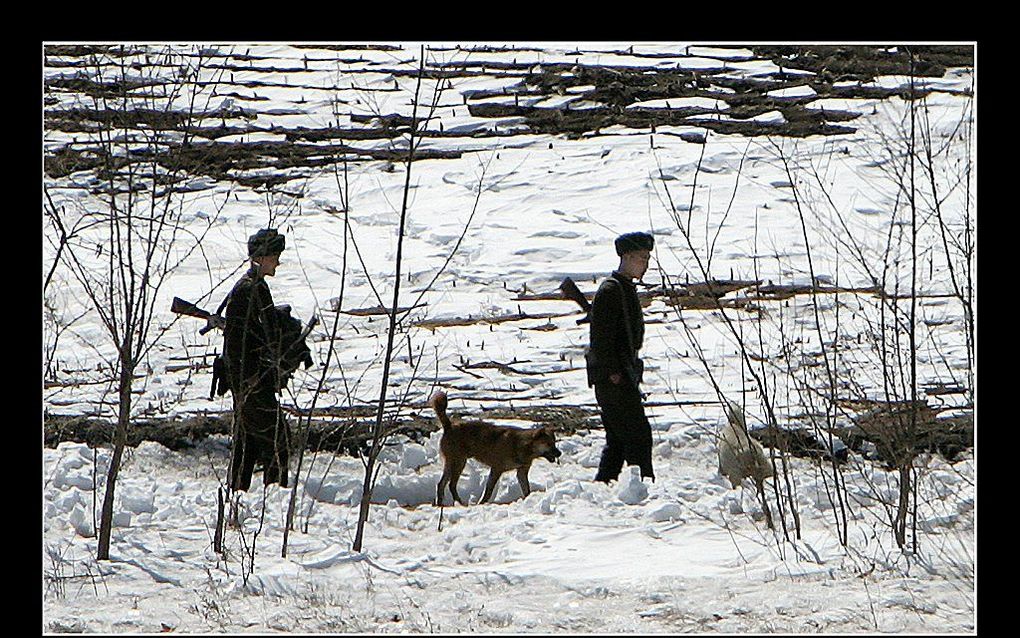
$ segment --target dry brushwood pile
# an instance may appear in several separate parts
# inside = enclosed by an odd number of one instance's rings
[[[828,98],[923,98],[929,91],[914,91],[908,86],[884,88],[864,85],[880,75],[908,75],[910,62],[903,50],[891,53],[879,47],[774,45],[752,47],[753,57],[730,57],[713,67],[684,68],[681,61],[673,68],[662,68],[654,55],[631,54],[648,65],[602,67],[580,63],[498,63],[466,59],[434,64],[427,74],[450,82],[481,77],[502,79],[503,89],[463,92],[463,108],[471,116],[509,122],[466,132],[438,127],[421,131],[426,139],[457,139],[457,151],[428,146],[418,151],[418,160],[456,158],[472,150],[471,138],[528,136],[538,133],[576,137],[598,135],[600,130],[615,126],[655,132],[656,127],[690,125],[710,131],[748,136],[836,136],[854,132],[855,112],[813,108],[811,103]],[[401,151],[376,142],[392,142],[408,131],[410,117],[395,113],[352,115],[352,126],[265,128],[256,121],[265,110],[279,111],[263,94],[283,87],[312,94],[341,88],[303,83],[327,63],[342,65],[345,83],[357,83],[360,75],[402,77],[415,74],[413,70],[360,57],[324,58],[321,50],[310,51],[300,66],[279,67],[264,57],[241,52],[204,51],[206,65],[221,72],[215,103],[185,128],[183,114],[152,108],[121,110],[63,106],[67,94],[114,100],[139,90],[166,90],[165,80],[140,78],[133,81],[96,80],[89,69],[97,52],[115,58],[136,54],[132,48],[65,45],[46,46],[47,66],[60,66],[60,75],[45,78],[44,123],[46,129],[71,133],[94,132],[111,123],[126,132],[169,131],[183,136],[182,148],[103,159],[100,147],[71,143],[45,152],[45,175],[54,178],[85,170],[119,170],[132,163],[173,163],[163,168],[182,168],[189,174],[251,186],[277,186],[341,162],[400,161]],[[969,46],[916,46],[915,74],[939,78],[948,66],[973,65],[973,52]],[[734,66],[760,59],[773,60],[781,70],[758,77],[733,77]],[[669,99],[702,98],[706,106],[669,107]],[[396,80],[393,86],[365,88],[370,92],[400,92]],[[759,120],[758,116],[778,110],[782,121]],[[684,134],[686,142],[704,143],[704,136]],[[666,100],[665,108],[641,106],[652,100]],[[291,108],[296,114],[304,111],[301,100]]]

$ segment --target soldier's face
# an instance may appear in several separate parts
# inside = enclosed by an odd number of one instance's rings
[[[255,258],[254,261],[259,264],[261,274],[264,276],[274,276],[280,261],[280,255],[268,255]]]
[[[647,250],[638,250],[625,253],[622,258],[625,274],[634,278],[640,280],[648,269],[651,253]]]

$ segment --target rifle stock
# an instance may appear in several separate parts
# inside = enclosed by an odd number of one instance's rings
[[[194,304],[178,297],[174,297],[172,302],[171,311],[176,314],[190,316],[206,320],[207,325],[200,329],[199,332],[202,336],[214,328],[223,328],[225,325],[225,321],[221,316],[210,313]]]
[[[180,314],[202,318],[206,318],[211,315],[209,312],[202,309],[192,303],[175,296],[170,310],[176,314]]]
[[[577,303],[586,314],[584,318],[577,320],[578,324],[584,323],[590,320],[588,313],[590,313],[591,306],[586,297],[579,289],[574,281],[570,277],[566,277],[561,283],[559,288],[565,298],[569,299]]]

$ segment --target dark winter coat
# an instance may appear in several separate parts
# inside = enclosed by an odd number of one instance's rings
[[[224,352],[227,365],[228,382],[236,397],[242,386],[252,387],[268,385],[276,390],[276,346],[279,342],[280,329],[272,297],[267,282],[252,268],[236,283],[230,294],[225,313],[226,325],[224,332]]]
[[[593,299],[590,314],[590,346],[586,358],[589,386],[608,380],[611,374],[621,374],[627,382],[637,387],[641,380],[643,366],[638,354],[644,337],[644,322],[635,284],[627,277],[615,271],[601,283]]]
[[[286,488],[288,477],[289,442],[289,425],[281,412],[276,394],[279,383],[278,353],[281,327],[266,280],[251,269],[239,280],[231,292],[225,311],[224,351],[227,377],[234,403],[234,420],[230,475],[231,489],[248,490],[256,461],[264,465],[264,483],[278,482]]]
[[[654,479],[651,455],[652,441],[650,425],[645,414],[639,389],[644,366],[637,356],[643,342],[644,328],[642,312],[635,284],[617,271],[602,282],[594,297],[590,313],[590,347],[587,355],[588,383],[594,386],[606,439],[595,480],[608,482],[617,479],[624,463],[640,467],[641,476]],[[622,378],[617,385],[609,379],[614,374],[620,374]]]

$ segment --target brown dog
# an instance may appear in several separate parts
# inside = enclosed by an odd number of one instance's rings
[[[445,488],[449,485],[451,493],[456,501],[463,505],[468,505],[457,493],[457,482],[469,458],[474,458],[491,468],[481,503],[488,502],[501,475],[511,469],[516,469],[518,481],[525,497],[531,493],[528,475],[532,462],[540,456],[554,462],[562,453],[555,446],[555,437],[551,428],[524,429],[507,426],[499,426],[482,422],[451,422],[446,412],[448,400],[446,392],[437,390],[429,400],[443,428],[440,450],[444,459],[444,468],[442,476],[437,486],[436,505],[441,505]]]

